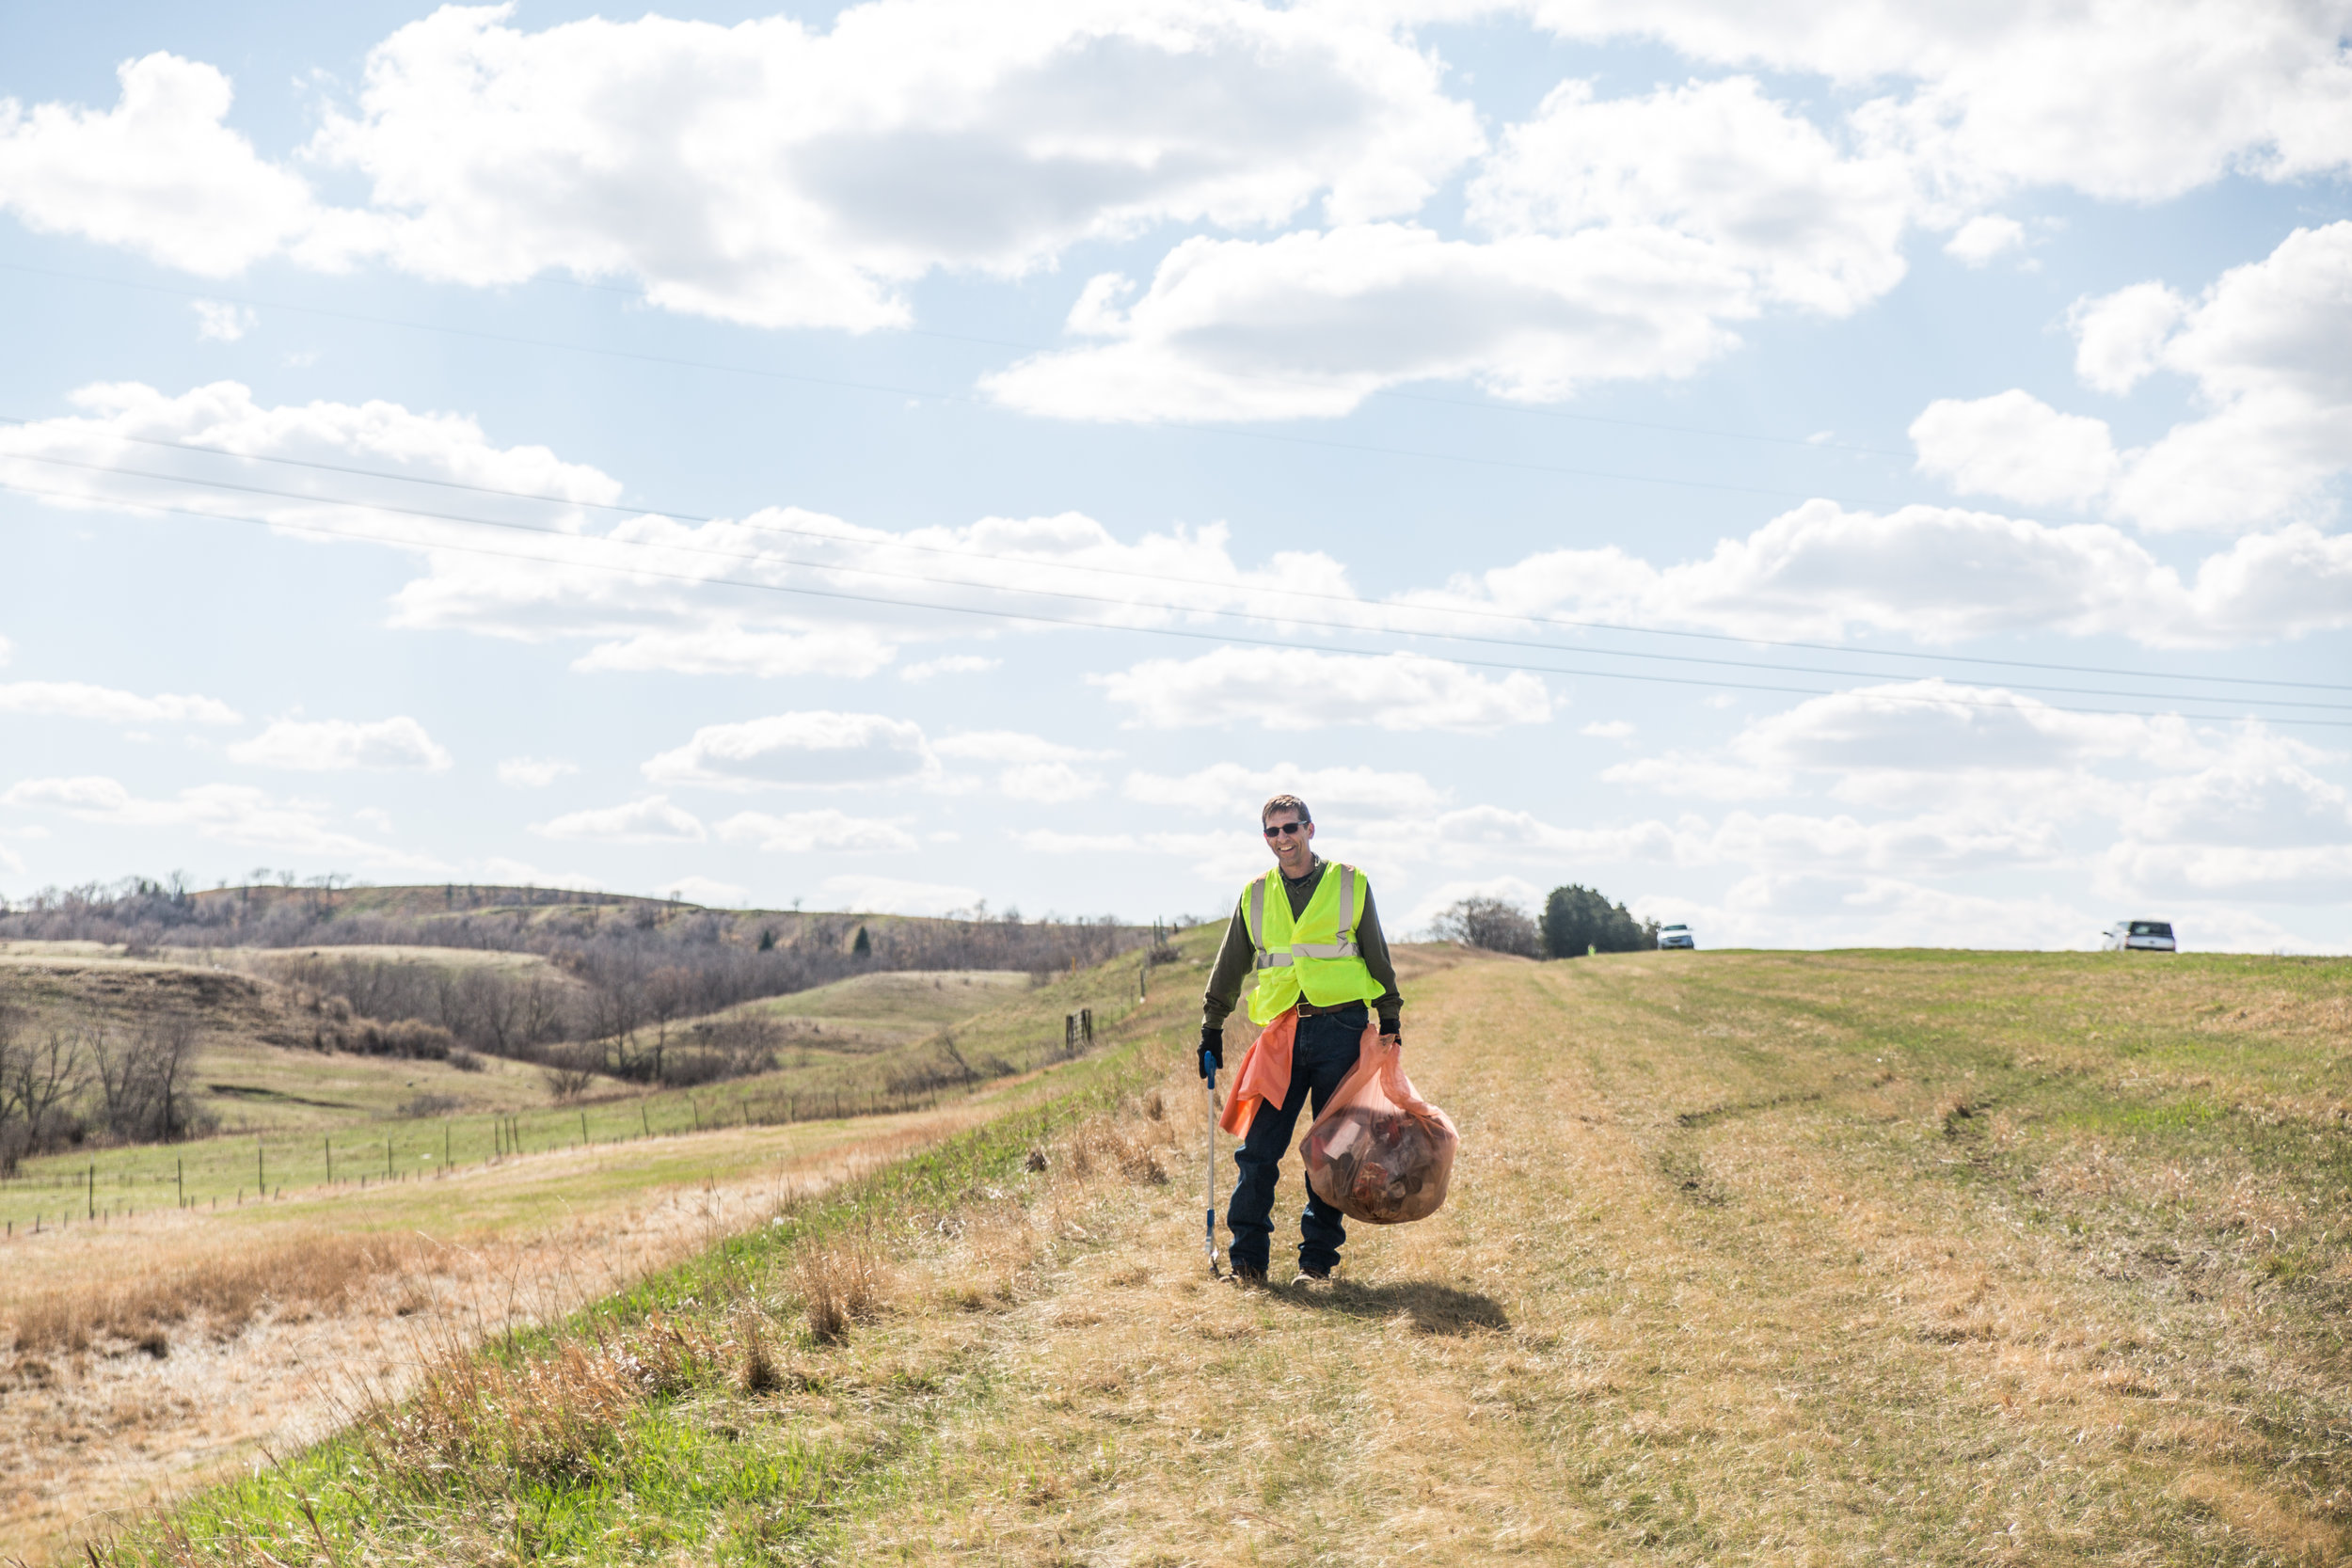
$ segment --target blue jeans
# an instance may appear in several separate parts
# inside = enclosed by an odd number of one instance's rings
[[[1302,1108],[1320,1113],[1343,1077],[1357,1065],[1368,1013],[1360,1007],[1301,1019],[1295,1030],[1290,1082],[1280,1107],[1261,1101],[1234,1159],[1240,1172],[1226,1217],[1232,1236],[1229,1257],[1234,1270],[1265,1273],[1269,1261],[1273,1207],[1281,1159],[1288,1153]],[[1309,1188],[1301,1221],[1300,1268],[1327,1271],[1337,1263],[1344,1234],[1342,1212],[1325,1202]]]

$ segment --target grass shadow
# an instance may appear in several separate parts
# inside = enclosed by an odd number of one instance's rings
[[[1512,1325],[1502,1305],[1490,1296],[1433,1282],[1406,1282],[1366,1286],[1342,1279],[1328,1286],[1278,1287],[1278,1292],[1293,1305],[1359,1319],[1388,1321],[1401,1314],[1407,1315],[1416,1333],[1458,1337],[1478,1331],[1508,1332]]]

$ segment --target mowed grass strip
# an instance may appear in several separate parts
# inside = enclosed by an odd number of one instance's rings
[[[2352,1554],[2352,1433],[2346,1430],[2352,1069],[2343,1025],[2352,966],[2338,962],[1940,954],[1643,955],[1545,965],[1410,954],[1407,1068],[1461,1125],[1466,1146],[1447,1209],[1417,1227],[1355,1231],[1340,1285],[1247,1291],[1208,1280],[1199,1246],[1201,1110],[1179,1008],[1149,1007],[1097,1080],[1121,1102],[1045,1144],[1042,1172],[1021,1156],[1034,1125],[1002,1124],[916,1167],[761,1239],[742,1241],[505,1364],[507,1400],[539,1399],[529,1445],[397,1447],[399,1414],[119,1547],[126,1560],[476,1560],[496,1559],[1177,1563],[1451,1560],[2327,1563]],[[866,1317],[814,1335],[800,1254],[850,1247],[873,1286]],[[1277,1223],[1295,1224],[1295,1164]]]

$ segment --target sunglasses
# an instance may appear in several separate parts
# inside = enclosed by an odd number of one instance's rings
[[[1299,822],[1290,822],[1279,824],[1263,826],[1263,836],[1270,838],[1284,835],[1295,835],[1311,824]]]

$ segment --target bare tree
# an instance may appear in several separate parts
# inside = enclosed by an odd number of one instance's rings
[[[1532,958],[1540,956],[1538,929],[1534,920],[1520,908],[1502,899],[1481,895],[1463,899],[1438,915],[1432,927],[1440,939],[1454,941],[1490,951]]]
[[[542,1075],[550,1092],[560,1101],[569,1101],[582,1095],[594,1085],[596,1073],[569,1054],[542,1068]]]
[[[0,1169],[12,1173],[17,1159],[64,1137],[73,1103],[89,1084],[90,1067],[83,1031],[68,1022],[52,1020],[38,1027],[21,1008],[0,1004]]]
[[[101,1091],[103,1117],[108,1131],[124,1139],[170,1141],[191,1130],[190,1086],[199,1037],[195,1021],[182,1013],[166,1013],[146,1018],[129,1035],[112,1037],[103,1027],[89,1026],[86,1033],[88,1055]]]

